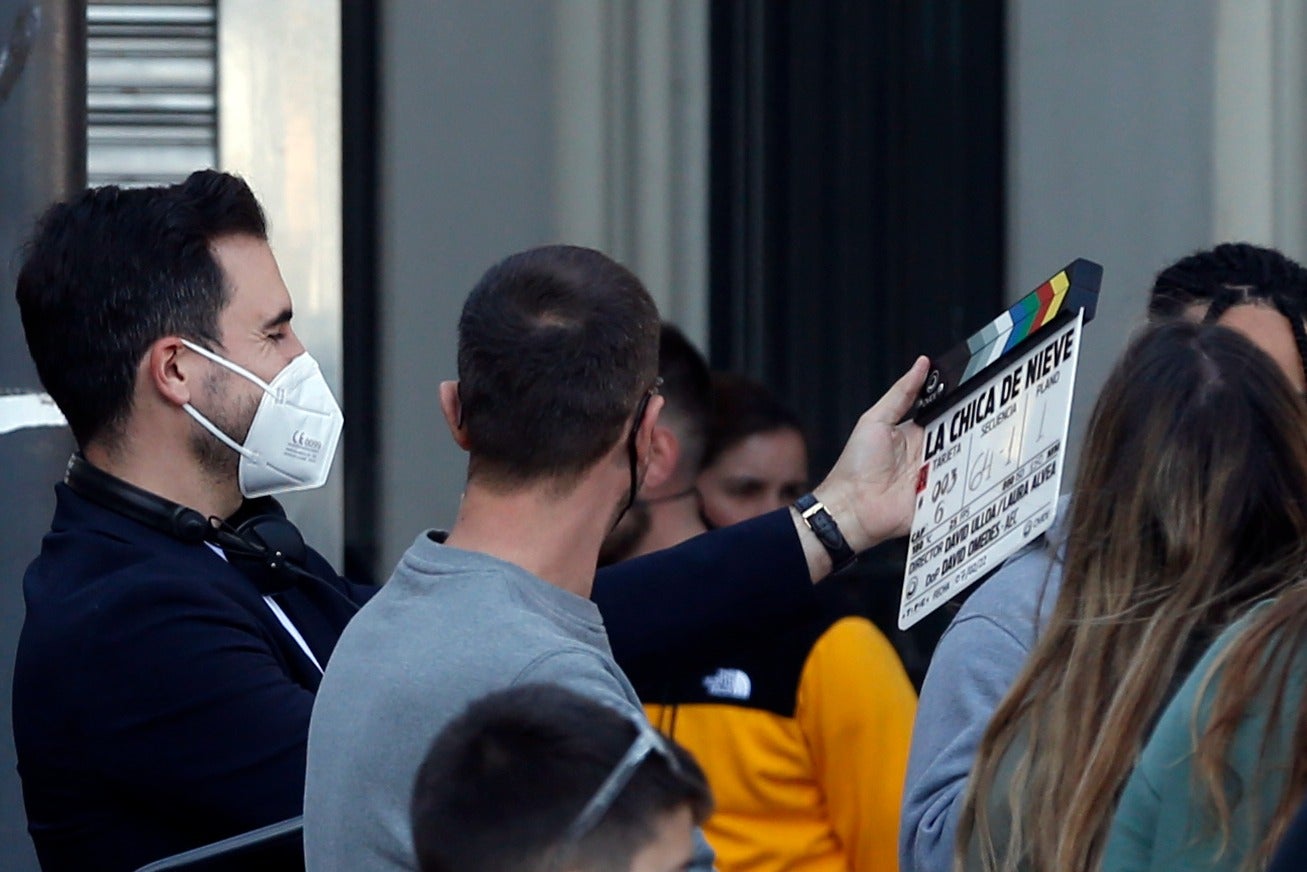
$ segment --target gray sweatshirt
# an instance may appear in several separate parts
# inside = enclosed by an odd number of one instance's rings
[[[552,682],[643,717],[636,694],[612,656],[599,611],[591,601],[551,585],[516,566],[485,555],[443,546],[423,533],[404,555],[387,585],[351,620],[333,653],[316,698],[309,730],[304,822],[307,870],[415,870],[408,809],[416,773],[435,735],[470,702],[492,692],[518,684]],[[712,854],[700,836],[696,869],[711,869]]]
[[[1060,558],[1069,496],[1059,501],[1058,517],[1050,531],[1011,557],[969,597],[948,627],[934,652],[918,703],[905,786],[900,827],[900,872],[951,872],[958,819],[965,796],[968,777],[986,726],[1028,657],[1039,631],[1055,603],[1061,580]]]

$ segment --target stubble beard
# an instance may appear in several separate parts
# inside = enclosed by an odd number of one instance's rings
[[[259,395],[231,397],[235,375],[221,370],[206,376],[202,385],[208,409],[197,409],[213,424],[236,443],[243,445],[249,433],[260,399]],[[197,463],[206,476],[218,483],[237,481],[241,455],[197,423],[191,433],[191,451]]]

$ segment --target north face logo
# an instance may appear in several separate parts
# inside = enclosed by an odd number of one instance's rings
[[[747,674],[741,670],[729,668],[719,668],[714,674],[704,678],[702,682],[708,694],[715,697],[742,700],[748,699],[751,694],[751,680]]]

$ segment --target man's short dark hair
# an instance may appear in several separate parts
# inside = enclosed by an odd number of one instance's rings
[[[486,272],[467,299],[459,322],[458,373],[463,422],[469,442],[470,475],[492,485],[513,486],[545,478],[569,481],[591,467],[619,441],[642,395],[652,387],[657,374],[658,317],[655,305],[637,277],[598,251],[574,246],[544,246],[510,256]]]
[[[412,804],[412,824],[418,867],[423,872],[460,872],[474,869],[501,872],[545,872],[566,854],[567,866],[593,872],[628,869],[633,855],[652,840],[658,816],[688,805],[695,823],[701,823],[711,810],[711,796],[701,771],[689,753],[669,741],[662,744],[675,758],[674,766],[661,753],[648,753],[597,824],[571,846],[564,845],[565,834],[641,733],[633,717],[555,685],[524,685],[484,697],[447,725],[434,742],[417,775]]]
[[[661,326],[658,372],[662,380],[660,393],[666,399],[660,420],[674,428],[680,443],[680,456],[677,469],[692,476],[697,474],[704,454],[711,404],[710,370],[704,357],[675,325],[665,322]]]
[[[200,171],[174,186],[128,189],[111,186],[90,189],[45,211],[24,251],[15,291],[28,346],[42,384],[66,417],[79,446],[100,438],[112,445],[130,412],[138,366],[151,345],[160,338],[174,334],[210,344],[219,343],[218,319],[230,296],[222,271],[209,247],[216,238],[240,234],[266,239],[266,221],[259,204],[244,181],[227,173]]]

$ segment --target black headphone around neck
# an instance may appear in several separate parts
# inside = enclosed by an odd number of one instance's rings
[[[69,458],[64,479],[66,485],[85,499],[179,540],[190,543],[209,542],[221,548],[230,562],[250,578],[263,595],[282,592],[304,581],[321,583],[317,577],[303,568],[307,562],[307,547],[300,532],[284,514],[276,501],[269,497],[248,501],[234,517],[239,521],[235,527],[224,521],[212,522],[198,511],[168,500],[114,476],[90,463],[78,452]]]

